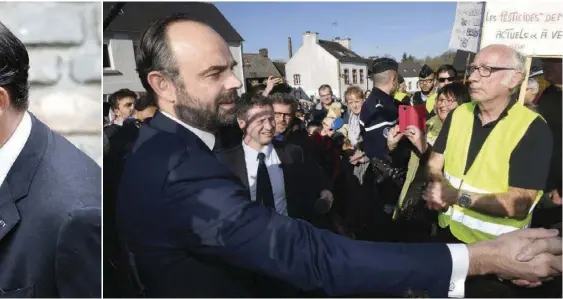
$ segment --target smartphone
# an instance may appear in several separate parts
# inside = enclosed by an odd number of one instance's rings
[[[404,132],[408,126],[414,125],[422,131],[425,132],[426,128],[426,116],[427,112],[425,106],[426,105],[418,105],[414,106],[404,105],[399,105],[399,131]]]

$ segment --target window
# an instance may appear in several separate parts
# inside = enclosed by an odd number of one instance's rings
[[[112,68],[111,59],[109,53],[109,48],[108,44],[104,44],[103,47],[103,67],[104,69],[108,68]]]
[[[352,78],[353,84],[357,84],[357,70],[355,69],[353,69],[352,74]]]
[[[344,80],[345,84],[349,84],[349,73],[348,69],[344,69]]]
[[[360,74],[360,84],[363,84],[364,82],[364,70],[362,69],[361,68],[359,72]]]
[[[412,81],[409,81],[408,84],[408,89],[409,91],[412,90]]]
[[[295,74],[293,75],[294,85],[300,85],[301,83],[300,75],[299,74]]]
[[[417,79],[416,84],[416,89],[417,89],[421,88],[419,86],[419,82]]]

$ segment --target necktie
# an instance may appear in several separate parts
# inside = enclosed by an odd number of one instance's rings
[[[265,207],[275,208],[273,192],[271,183],[268,172],[267,167],[265,163],[265,153],[259,153],[258,156],[259,164],[257,174],[257,185],[256,198],[257,202],[262,203]]]

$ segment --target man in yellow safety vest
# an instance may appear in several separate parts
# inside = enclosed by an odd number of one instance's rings
[[[532,209],[542,193],[548,172],[552,145],[552,139],[549,128],[543,118],[511,99],[511,94],[522,82],[525,70],[521,55],[508,47],[497,45],[492,45],[480,51],[469,69],[470,91],[473,101],[460,106],[446,118],[441,132],[434,146],[434,152],[429,161],[429,169],[432,180],[425,195],[429,205],[434,208],[443,211],[439,217],[440,227],[448,229],[457,240],[467,243],[490,239],[504,233],[525,227],[529,224]]]
[[[479,52],[468,70],[472,102],[462,105],[449,114],[436,141],[429,162],[430,182],[423,196],[429,208],[440,211],[438,218],[440,228],[437,234],[437,239],[470,244],[478,241],[494,239],[500,235],[529,226],[533,209],[542,194],[548,173],[552,146],[552,139],[549,128],[542,117],[510,98],[523,81],[525,70],[523,56],[516,51],[504,45],[491,45]]]

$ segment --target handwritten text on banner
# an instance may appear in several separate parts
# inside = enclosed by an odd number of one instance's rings
[[[548,55],[562,55],[563,37],[563,14],[560,10],[560,2],[540,0],[541,1],[489,1],[486,5],[485,14],[483,22],[481,48],[491,44],[505,44],[529,56]]]
[[[455,22],[452,31],[449,48],[467,51],[476,53],[478,49],[481,27],[481,23],[483,4],[476,2],[457,2]]]

